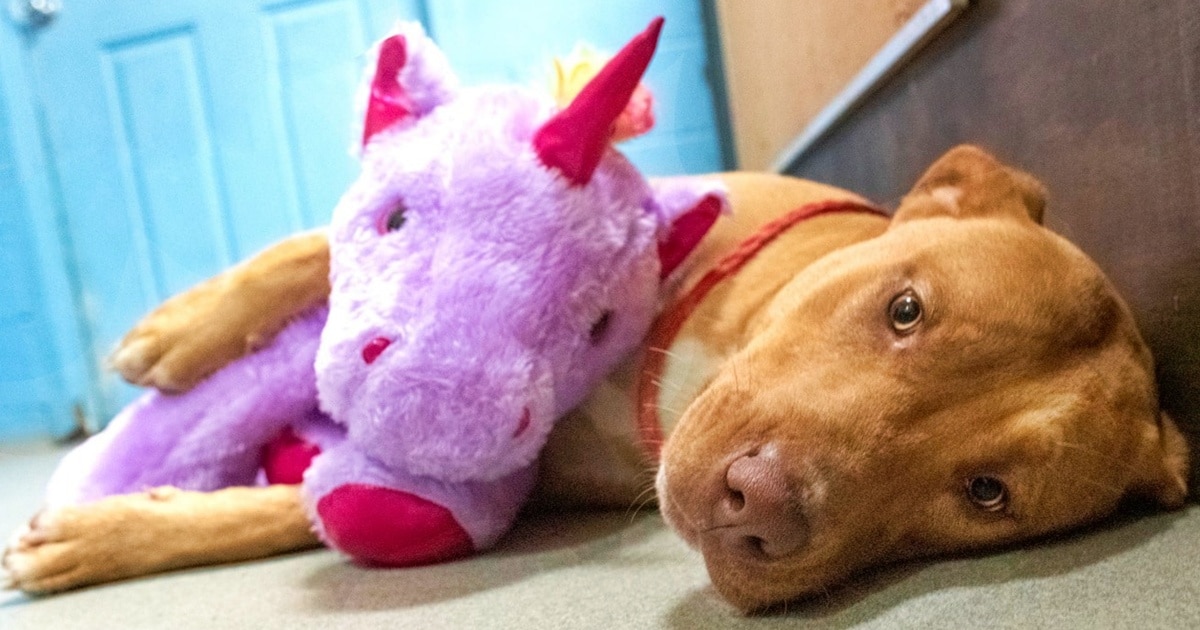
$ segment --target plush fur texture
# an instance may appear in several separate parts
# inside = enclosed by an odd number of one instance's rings
[[[321,450],[303,479],[309,513],[323,539],[366,563],[395,565],[431,561],[486,547],[508,529],[534,484],[537,457],[556,418],[571,408],[640,341],[656,311],[662,274],[660,251],[690,252],[724,206],[722,187],[713,181],[695,180],[657,194],[636,169],[606,143],[582,161],[595,166],[563,173],[533,140],[541,128],[562,120],[609,130],[618,111],[591,121],[588,98],[627,102],[652,51],[661,21],[657,21],[594,79],[575,103],[559,113],[550,98],[505,85],[460,90],[441,53],[416,25],[403,26],[376,49],[381,54],[369,91],[362,173],[335,209],[330,230],[330,300],[295,319],[268,347],[232,363],[189,392],[174,397],[151,391],[121,413],[108,429],[69,455],[52,479],[49,500],[55,504],[83,502],[166,484],[195,491],[256,483],[263,450],[280,434],[297,434]],[[444,549],[428,542],[445,539]]]

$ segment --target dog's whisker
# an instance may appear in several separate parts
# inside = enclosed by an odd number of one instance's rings
[[[648,468],[637,472],[635,475],[636,480],[640,483],[644,483],[653,485],[655,483],[657,475],[657,467],[653,468]]]
[[[677,382],[672,382],[663,380],[660,378],[655,378],[650,381],[662,392],[675,392],[682,391],[685,386],[684,384]]]
[[[640,500],[649,493],[653,493],[656,489],[654,481],[652,479],[648,479],[641,483],[642,489],[635,498],[634,501]]]
[[[681,355],[671,352],[668,348],[655,347],[651,347],[646,350],[650,352],[663,355],[669,358],[677,360],[682,360]]]
[[[651,483],[646,486],[634,499],[627,511],[629,514],[629,521],[633,522],[643,508],[644,508],[656,499],[655,493],[656,487]]]
[[[650,500],[644,500],[632,507],[632,511],[629,513],[629,517],[628,521],[631,523],[635,521],[640,514],[642,509],[650,504]]]
[[[661,393],[677,393],[684,391],[685,385],[681,383],[665,381],[658,381],[657,384]]]
[[[683,411],[673,407],[661,404],[657,406],[659,413],[666,412],[676,417],[679,417],[683,415]]]
[[[654,492],[654,488],[652,486],[644,489],[636,496],[634,500],[632,505],[636,505],[640,507],[645,505],[645,504],[648,499],[647,497]]]

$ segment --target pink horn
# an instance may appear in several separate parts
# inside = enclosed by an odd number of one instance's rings
[[[534,136],[533,145],[542,162],[549,167],[556,168],[574,184],[581,186],[587,184],[611,141],[614,122],[627,105],[654,53],[664,20],[659,16],[643,31],[626,44],[584,88],[568,106],[545,123]]]

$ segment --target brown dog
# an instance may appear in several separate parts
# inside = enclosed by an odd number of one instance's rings
[[[966,146],[941,158],[907,196],[892,221],[868,213],[830,212],[790,226],[697,301],[668,342],[662,371],[643,378],[634,367],[649,363],[657,348],[616,371],[581,408],[560,422],[545,449],[539,498],[542,502],[629,505],[644,487],[646,460],[633,417],[637,381],[662,383],[649,407],[667,434],[656,486],[666,521],[703,553],[716,588],[745,611],[827,588],[867,566],[897,559],[986,547],[1035,537],[1096,520],[1133,494],[1175,507],[1185,499],[1186,447],[1174,424],[1158,410],[1151,358],[1124,303],[1093,263],[1069,243],[1039,226],[1044,200],[1037,182]],[[284,486],[201,493],[161,490],[42,513],[11,545],[3,560],[16,587],[36,593],[186,566],[257,557],[317,544],[304,519],[297,488]],[[296,238],[164,304],[129,334],[113,361],[131,382],[180,390],[272,336],[289,316],[321,300],[327,290],[325,240],[317,233]],[[797,207],[830,200],[857,200],[853,194],[810,182],[767,175],[725,174],[736,216],[719,224],[692,257],[680,290],[694,296],[712,267],[773,219]]]

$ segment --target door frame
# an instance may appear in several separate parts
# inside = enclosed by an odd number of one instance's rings
[[[57,175],[48,154],[42,118],[30,70],[29,46],[38,35],[14,23],[5,15],[0,18],[0,109],[0,123],[8,126],[16,172],[11,182],[0,172],[0,185],[15,186],[25,205],[15,210],[23,216],[34,258],[29,265],[39,297],[50,345],[50,357],[57,369],[62,390],[60,399],[52,401],[51,417],[45,426],[29,428],[51,437],[60,438],[72,433],[81,422],[93,431],[99,428],[96,384],[102,377],[103,356],[92,356],[85,326],[86,307],[71,252],[62,203],[57,202]],[[21,437],[30,432],[20,430]]]

